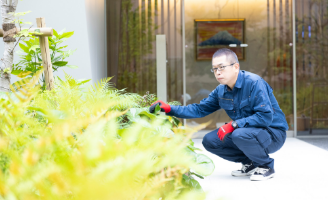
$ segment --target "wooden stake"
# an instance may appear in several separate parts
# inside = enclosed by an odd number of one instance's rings
[[[48,37],[44,36],[39,36],[40,43],[40,47],[41,51],[43,64],[45,79],[46,89],[48,90],[52,90],[54,87],[54,81],[52,65],[51,60],[50,51],[49,46]],[[45,22],[45,18],[37,18],[36,20],[38,29],[39,28],[45,28],[46,26]]]
[[[53,29],[51,28],[31,28],[29,29],[28,30],[30,32],[38,32],[42,34],[42,36],[53,36]],[[4,30],[0,29],[0,37],[3,37],[4,32],[2,31]],[[21,30],[20,28],[18,27],[16,27],[18,34]],[[24,29],[21,29],[23,30],[27,30],[25,27]],[[33,36],[37,36],[35,35],[33,34]]]

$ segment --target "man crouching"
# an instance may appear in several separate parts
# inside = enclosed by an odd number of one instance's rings
[[[224,109],[232,121],[213,131],[205,135],[203,140],[203,144],[206,150],[224,159],[234,162],[242,163],[241,170],[232,171],[232,176],[250,176],[250,180],[260,181],[269,179],[274,177],[275,173],[274,166],[274,159],[270,158],[269,154],[276,152],[282,147],[286,139],[286,130],[288,130],[288,125],[284,114],[280,108],[270,85],[259,76],[249,72],[241,70],[236,54],[232,51],[228,49],[219,49],[213,56],[211,69],[220,85],[198,104],[191,104],[187,106],[171,106],[161,101],[157,101],[151,106],[150,111],[153,111],[155,106],[159,104],[162,110],[168,115],[186,119],[195,118],[200,118],[210,114],[220,109]]]

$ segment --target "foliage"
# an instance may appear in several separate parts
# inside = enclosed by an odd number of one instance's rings
[[[204,199],[205,195],[202,191],[200,185],[192,176],[210,175],[214,168],[213,162],[204,155],[195,153],[196,149],[190,139],[191,130],[182,126],[176,118],[159,115],[160,107],[156,109],[157,113],[153,114],[147,112],[148,107],[141,107],[138,103],[141,97],[115,89],[108,83],[110,79],[105,79],[87,90],[81,89],[82,83],[67,75],[65,81],[57,79],[55,89],[51,91],[41,91],[37,84],[41,70],[33,78],[23,80],[17,83],[12,93],[6,93],[7,97],[0,99],[0,195],[5,199],[137,199]],[[119,120],[126,117],[126,121]]]
[[[16,48],[17,44],[19,44],[21,40],[23,40],[28,37],[32,37],[34,35],[39,35],[39,33],[37,32],[30,31],[30,29],[23,29],[21,28],[25,25],[30,25],[33,23],[29,22],[24,22],[24,20],[19,17],[21,17],[29,13],[31,12],[29,11],[25,12],[17,13],[12,12],[7,14],[14,16],[15,20],[11,22],[18,25],[20,31],[14,36],[12,37],[17,38],[19,39],[11,50],[11,53],[13,53],[15,48]],[[8,67],[2,70],[4,74],[9,74],[13,71],[12,70],[10,67]],[[2,73],[0,73],[0,77],[1,77]]]
[[[13,37],[18,38],[19,38],[19,40],[23,38],[30,37],[34,35],[42,35],[38,32],[33,32],[29,30],[31,29],[23,29],[21,28],[25,25],[32,25],[32,23],[30,22],[24,22],[24,20],[20,18],[20,17],[24,16],[32,11],[26,11],[28,12],[15,13],[11,13],[15,18],[13,22],[19,26],[19,32]],[[20,41],[16,42],[19,43],[19,42]]]
[[[141,108],[142,107],[147,107],[151,106],[151,104],[157,100],[156,95],[148,93],[150,92],[148,90],[144,96],[143,96],[137,101]]]
[[[13,13],[8,13],[14,16],[15,17],[15,21],[14,19],[13,23],[18,24],[19,27],[23,27],[22,26],[27,24],[28,25],[32,25],[32,23],[30,22],[24,22],[24,20],[20,18],[20,17],[24,16],[32,11],[26,11],[28,12]]]
[[[172,102],[168,102],[169,105],[173,105],[176,106],[181,105],[179,106],[183,105],[178,101],[174,101]]]
[[[31,31],[30,28],[26,29],[22,29],[24,25],[32,25],[32,23],[30,22],[24,22],[24,20],[20,18],[20,17],[24,16],[32,11],[26,11],[28,12],[15,13],[11,13],[14,15],[15,19],[13,22],[19,26],[19,32],[13,37],[15,38],[19,38],[15,46],[15,48],[20,41],[21,40],[23,40],[29,37],[33,37],[33,35],[43,35],[39,32],[41,31]]]
[[[39,41],[39,38],[33,36],[28,40],[22,42],[19,45],[22,51],[20,51],[20,61],[13,66],[12,74],[16,75],[20,78],[30,78],[34,76],[37,72],[43,69],[42,63],[42,59]],[[64,30],[59,33],[53,29],[54,35],[53,37],[48,37],[50,52],[51,50],[51,60],[54,72],[56,72],[59,68],[66,67],[72,68],[76,69],[77,67],[72,65],[68,65],[68,61],[65,60],[76,51],[70,50],[63,50],[69,46],[61,44],[63,43],[75,33],[73,32],[65,32]],[[40,83],[44,88],[44,79],[43,74]]]
[[[155,39],[155,34],[154,34],[159,27],[155,23],[154,19],[158,16],[158,0],[157,0],[152,3],[148,2],[147,7],[144,1],[139,3],[131,0],[122,0],[120,3],[119,29],[117,31],[119,36],[118,51],[118,75],[117,86],[120,88],[126,88],[130,92],[144,93],[149,90],[152,94],[156,92],[156,72],[155,63],[150,58],[153,53],[154,48],[153,46]],[[151,6],[154,2],[154,12]],[[141,84],[139,80],[143,80]]]

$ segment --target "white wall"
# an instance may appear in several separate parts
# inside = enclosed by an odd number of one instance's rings
[[[105,12],[105,0],[85,0],[88,29],[90,45],[91,65],[92,77],[93,81],[99,80],[103,78],[107,77],[107,73],[106,50],[106,30],[105,21],[106,17]]]
[[[23,20],[31,22],[36,26],[36,17],[45,17],[47,26],[55,29],[59,31],[66,28],[66,31],[73,31],[76,33],[64,43],[68,45],[68,49],[77,49],[77,51],[70,57],[68,59],[70,65],[76,65],[80,68],[76,69],[64,68],[64,71],[77,79],[93,79],[93,82],[99,79],[107,76],[105,53],[105,12],[104,0],[33,0],[24,0],[18,2],[17,12],[33,11],[25,16]],[[0,57],[2,57],[3,51],[3,42],[0,40]],[[63,77],[64,73],[61,69],[60,71],[53,75]],[[15,61],[17,62],[19,56],[15,54]],[[18,79],[13,77],[12,82]],[[3,21],[0,19],[1,25]],[[19,47],[15,49],[19,51]]]

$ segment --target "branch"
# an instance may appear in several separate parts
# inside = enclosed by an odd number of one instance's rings
[[[23,36],[20,36],[18,40],[13,48],[11,52],[12,55],[13,53],[13,52],[17,45],[20,41]],[[29,31],[31,29],[33,25],[28,29]]]

